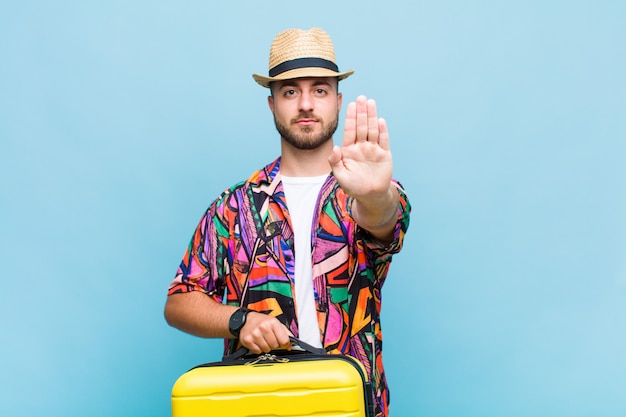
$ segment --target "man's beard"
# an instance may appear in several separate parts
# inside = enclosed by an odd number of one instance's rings
[[[338,115],[326,125],[322,120],[308,113],[301,113],[298,117],[291,120],[290,126],[286,126],[279,121],[274,116],[275,125],[277,130],[285,141],[297,149],[302,150],[311,150],[316,149],[331,139],[338,126]],[[313,127],[308,126],[302,127],[298,127],[295,122],[302,118],[310,118],[322,123],[322,131],[317,135],[313,133]]]

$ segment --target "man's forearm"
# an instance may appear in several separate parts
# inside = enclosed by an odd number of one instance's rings
[[[220,304],[215,301],[202,292],[198,291],[193,291],[186,293],[174,294],[169,296],[166,302],[164,314],[168,324],[181,330],[199,337],[214,338],[229,338],[233,337],[229,331],[229,320],[236,307]]]
[[[165,318],[170,325],[190,334],[201,337],[230,339],[236,337],[229,331],[229,323],[232,315],[238,308],[218,303],[199,290],[186,293],[169,295],[165,307]],[[284,325],[275,317],[266,314],[255,312],[249,312],[244,324],[240,329],[239,340],[243,346],[255,353],[268,352],[280,347],[290,349],[290,333]]]

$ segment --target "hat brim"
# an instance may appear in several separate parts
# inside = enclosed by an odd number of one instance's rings
[[[274,77],[270,77],[258,74],[251,75],[258,84],[264,87],[269,88],[271,82],[298,78],[319,77],[337,77],[339,81],[343,80],[353,74],[355,70],[353,69],[343,72],[336,72],[328,69],[315,67],[308,68],[299,68],[287,71],[284,72]]]

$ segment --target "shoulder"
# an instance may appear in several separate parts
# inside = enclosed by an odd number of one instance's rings
[[[264,167],[253,172],[247,179],[239,181],[226,189],[213,201],[207,211],[212,211],[219,210],[228,205],[231,209],[235,208],[241,204],[246,204],[251,190],[253,194],[259,190],[263,190],[271,185],[278,174],[280,163],[280,157]]]

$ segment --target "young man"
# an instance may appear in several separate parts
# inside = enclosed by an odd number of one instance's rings
[[[200,221],[169,290],[165,313],[168,323],[186,332],[203,337],[225,338],[225,353],[231,353],[241,345],[257,353],[290,347],[290,335],[332,353],[349,354],[362,362],[375,385],[375,406],[377,416],[387,416],[389,396],[382,363],[382,335],[380,325],[381,289],[387,275],[392,255],[400,251],[409,222],[410,204],[400,184],[392,178],[392,159],[386,122],[377,116],[375,102],[362,96],[348,105],[342,146],[334,146],[333,139],[342,102],[338,82],[355,71],[340,72],[336,64],[332,40],[323,30],[314,28],[309,30],[289,29],[277,35],[270,50],[269,76],[253,74],[257,83],[270,89],[268,103],[281,139],[281,156],[243,182],[228,189],[212,203]]]

